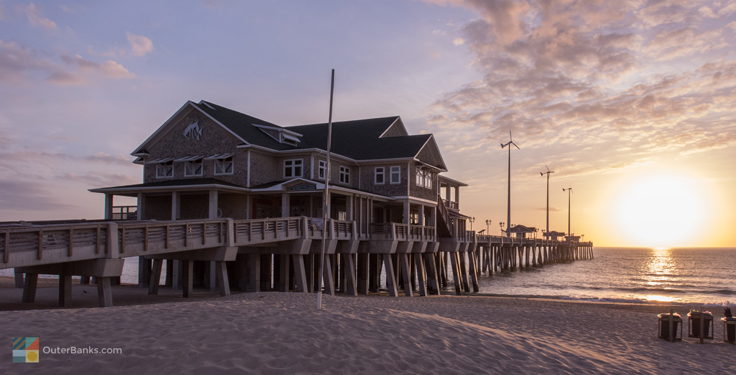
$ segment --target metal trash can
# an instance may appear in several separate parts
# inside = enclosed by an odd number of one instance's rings
[[[688,333],[688,337],[694,338],[698,338],[702,341],[704,339],[713,339],[713,314],[707,311],[699,312],[701,311],[690,311],[687,315],[689,328]]]
[[[657,315],[658,319],[658,337],[670,341],[676,341],[682,339],[682,319],[680,314],[671,312],[669,313],[661,313]],[[678,334],[678,326],[679,328],[679,337]]]
[[[723,323],[723,332],[724,342],[727,342],[731,344],[736,344],[736,318],[730,317],[722,317],[721,320]]]

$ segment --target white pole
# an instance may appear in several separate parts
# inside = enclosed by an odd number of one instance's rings
[[[317,309],[322,310],[322,291],[324,279],[323,275],[324,271],[324,263],[327,239],[327,224],[330,212],[330,207],[329,184],[331,173],[331,162],[332,120],[333,104],[334,82],[335,70],[331,69],[331,82],[330,95],[329,112],[328,129],[326,150],[327,154],[326,159],[326,166],[325,185],[323,197],[323,220],[322,241],[320,253],[320,259],[318,268],[317,301]]]

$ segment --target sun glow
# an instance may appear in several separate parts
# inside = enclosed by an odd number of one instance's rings
[[[700,232],[705,214],[705,203],[704,192],[696,188],[692,179],[672,176],[650,176],[638,180],[621,191],[616,203],[616,219],[625,237],[642,246],[648,246],[660,249],[675,246],[682,246],[685,242],[694,240],[696,235]]]

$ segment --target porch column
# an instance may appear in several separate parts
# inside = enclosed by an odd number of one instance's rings
[[[179,215],[179,193],[175,191],[173,191],[171,197],[171,220],[174,221],[178,219]]]
[[[289,217],[290,215],[290,198],[289,194],[283,193],[281,195],[281,216],[284,217]]]
[[[424,212],[425,206],[422,204],[420,204],[419,207],[418,224],[423,226],[423,225],[427,224],[425,223]]]
[[[143,193],[138,193],[137,198],[137,220],[144,220],[145,202],[145,197]]]
[[[451,199],[451,186],[446,184],[445,185],[445,201],[448,201],[448,203]]]
[[[455,200],[456,198],[456,207],[459,211],[460,204],[459,206],[460,196],[460,186],[456,186],[455,189],[456,195]]]
[[[216,190],[209,190],[208,218],[211,219],[216,219],[218,216],[218,191]]]
[[[355,197],[354,195],[348,195],[346,201],[346,220],[351,221],[354,219],[353,212],[353,205]]]
[[[243,216],[247,219],[251,219],[252,217],[252,198],[251,194],[247,194],[246,197],[246,209],[245,216]]]
[[[106,220],[112,220],[113,199],[114,195],[109,193],[105,193],[105,197],[104,218]]]
[[[404,215],[403,219],[403,223],[406,224],[410,224],[410,204],[408,200],[408,199],[402,204],[404,205],[403,210]]]

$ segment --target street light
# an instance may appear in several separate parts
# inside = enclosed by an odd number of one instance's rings
[[[549,177],[551,173],[555,173],[552,171],[546,166],[545,165],[546,171],[547,172],[540,172],[541,177],[542,176],[547,175],[546,182],[547,182],[546,187],[547,187],[546,192],[546,233],[549,233]],[[545,237],[546,239],[546,234]]]
[[[471,226],[471,232],[473,229],[473,224],[475,220],[475,217],[470,217],[469,219]]]
[[[501,235],[503,235],[504,229],[503,231],[504,225],[505,223],[503,221],[499,221],[500,231],[501,231]]]
[[[564,188],[561,190],[569,192],[568,193],[568,236],[572,235],[571,234],[570,215],[571,199],[571,195],[573,188],[571,187],[567,187],[569,188]]]
[[[492,222],[490,219],[486,219],[485,221],[486,227],[486,234],[487,232],[490,236],[490,230],[489,228]]]

